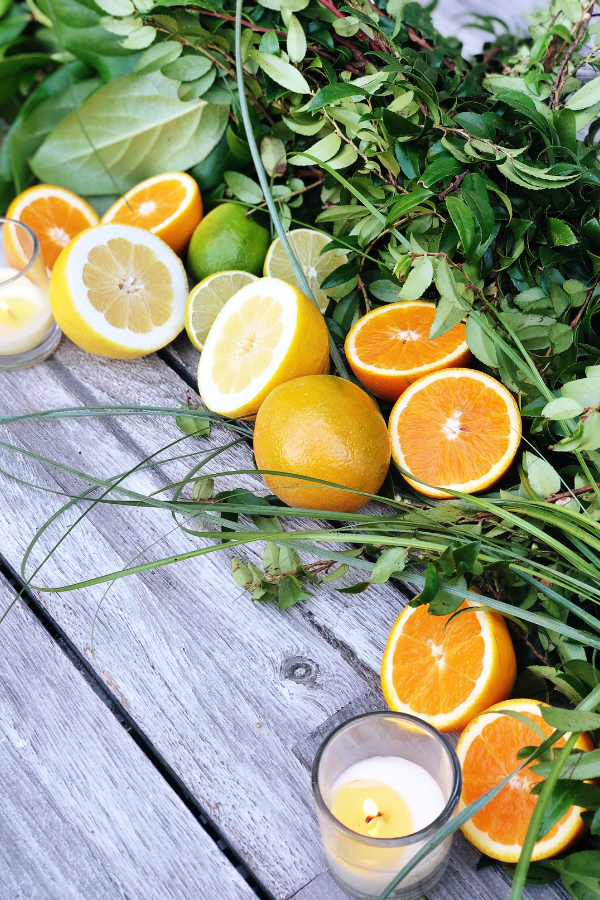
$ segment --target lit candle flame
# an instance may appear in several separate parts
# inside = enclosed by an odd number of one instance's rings
[[[0,304],[0,309],[3,311],[7,311],[9,310],[9,306],[3,301],[1,301]]]
[[[364,802],[363,806],[365,814],[369,816],[375,816],[378,814],[378,810],[377,806],[373,800],[367,797]]]

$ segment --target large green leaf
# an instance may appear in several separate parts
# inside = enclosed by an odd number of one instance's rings
[[[45,139],[74,108],[81,103],[102,86],[102,81],[98,76],[77,82],[73,77],[73,85],[53,96],[49,96],[36,106],[30,114],[19,123],[12,134],[11,143],[11,157],[12,171],[16,189],[19,192],[25,189],[32,178],[28,161]]]
[[[157,72],[144,75],[129,75],[113,81],[94,94],[80,106],[78,115],[72,112],[44,142],[31,161],[31,167],[40,180],[64,186],[86,196],[108,194],[128,189],[149,176],[172,170],[185,170],[197,164],[209,154],[220,138],[227,125],[228,107],[211,105],[200,99],[182,103],[177,96],[178,84]]]

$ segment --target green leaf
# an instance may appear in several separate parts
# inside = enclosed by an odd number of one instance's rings
[[[467,132],[475,137],[494,140],[495,138],[495,128],[485,119],[483,115],[471,112],[465,112],[454,115],[454,121]]]
[[[407,553],[408,551],[404,548],[393,548],[386,551],[379,556],[375,563],[370,580],[372,584],[382,584],[388,581],[393,574],[402,572],[405,568]]]
[[[341,144],[341,138],[336,132],[332,132],[317,142],[306,151],[312,156],[324,162],[326,162],[331,159],[337,154]],[[310,165],[314,161],[302,155],[295,155],[290,158],[290,162],[295,165]]]
[[[130,34],[121,44],[123,47],[134,50],[139,50],[144,49],[150,46],[156,38],[157,30],[150,26],[143,26]]]
[[[572,853],[565,858],[551,861],[547,864],[552,866],[558,872],[565,887],[573,900],[600,900],[600,855],[597,850],[590,850],[577,853]]]
[[[175,417],[175,421],[178,427],[187,435],[206,436],[210,434],[210,420],[197,416],[182,415]]]
[[[586,408],[594,406],[600,403],[600,377],[594,377],[575,380],[564,384],[561,389],[561,395],[576,401]]]
[[[265,575],[272,577],[278,576],[280,573],[279,558],[279,546],[273,542],[267,542],[263,558],[263,564]]]
[[[344,576],[348,572],[349,568],[348,564],[343,564],[332,571],[325,576],[322,580],[323,583],[328,583],[338,579]]]
[[[600,776],[600,749],[584,752],[580,751],[572,753],[568,758],[564,767],[560,774],[561,778],[583,781],[596,778]],[[544,777],[547,777],[554,763],[553,762],[544,762],[532,767],[532,771]]]
[[[277,175],[282,175],[286,169],[286,153],[283,141],[278,138],[267,135],[262,139],[260,147],[261,151],[261,159],[268,175],[272,176]]]
[[[368,285],[368,292],[381,302],[392,303],[398,302],[399,296],[400,286],[396,283],[386,279],[378,280]]]
[[[425,578],[425,583],[421,593],[410,603],[415,603],[418,605],[428,604],[434,599],[438,592],[439,588],[439,575],[436,568],[432,563],[428,563]]]
[[[551,792],[546,805],[540,826],[537,840],[541,840],[558,822],[580,798],[578,789],[582,786],[568,780],[559,779],[554,786]]]
[[[237,558],[233,557],[231,561],[232,571],[232,576],[236,584],[240,587],[245,588],[251,584],[253,580],[251,570]]]
[[[264,53],[258,50],[252,50],[249,54],[250,58],[257,62],[260,67],[266,75],[278,84],[290,91],[302,94],[310,93],[310,88],[306,80],[300,71],[290,64],[278,57],[270,53]]]
[[[341,593],[354,594],[361,593],[371,586],[371,581],[364,581],[342,588],[336,590]]]
[[[307,49],[307,43],[304,31],[297,17],[293,13],[290,17],[288,25],[288,33],[286,46],[288,55],[293,62],[299,63],[304,59]]]
[[[446,199],[446,204],[451,218],[459,234],[465,257],[468,261],[472,251],[475,247],[476,243],[476,235],[475,222],[472,213],[468,207],[464,202],[454,195],[449,195]]]
[[[475,318],[468,316],[466,331],[467,345],[472,354],[481,362],[492,369],[497,369],[499,365],[496,347],[492,339],[488,337]]]
[[[454,301],[444,296],[443,295],[437,305],[436,312],[431,327],[428,340],[432,340],[446,333],[456,326],[464,317],[465,313],[463,309],[457,306]]]
[[[562,693],[566,696],[569,701],[575,704],[580,702],[582,698],[578,692],[560,675],[554,667],[548,666],[540,666],[534,665],[527,668],[532,673],[548,680]]]
[[[134,5],[128,0],[97,0],[97,5],[103,10],[113,16],[123,16],[121,17],[132,15],[135,11]]]
[[[431,196],[433,192],[426,188],[417,188],[402,197],[394,203],[386,219],[386,226],[394,222],[403,217],[420,205]]]
[[[156,71],[150,74],[125,76],[107,84],[84,102],[77,113],[68,115],[44,142],[31,161],[32,170],[41,181],[66,187],[82,195],[114,194],[116,188],[126,190],[152,175],[174,170],[184,171],[204,159],[217,143],[227,125],[229,108],[210,106],[201,99],[183,103],[177,98],[177,84]],[[119,110],[119,117],[115,118],[115,109]]]
[[[546,220],[545,231],[546,235],[550,243],[554,246],[569,246],[577,243],[577,239],[571,228],[562,220],[554,218],[549,218]]]
[[[426,256],[420,256],[415,259],[407,279],[401,290],[399,295],[401,300],[414,300],[419,299],[432,283],[433,277],[433,265],[431,259]]]
[[[559,492],[561,487],[561,480],[557,471],[545,460],[526,450],[524,458],[527,472],[528,480],[531,487],[540,498],[545,499],[551,495]]]
[[[584,712],[576,710],[571,710],[552,707],[541,707],[542,716],[546,722],[554,728],[566,732],[572,732],[576,731],[581,732],[591,731],[600,728],[600,714],[592,712]]]
[[[162,74],[171,79],[186,82],[196,80],[206,74],[210,69],[212,65],[212,61],[205,56],[195,55],[183,55],[173,61],[168,63],[161,68]]]
[[[586,109],[600,102],[600,77],[597,76],[589,81],[573,94],[569,98],[565,104],[566,108],[576,111]]]
[[[444,178],[452,177],[459,174],[463,171],[463,165],[452,156],[443,156],[440,158],[436,158],[425,170],[420,179],[426,188],[430,188],[439,181]]]
[[[357,86],[339,82],[341,83],[330,84],[320,89],[309,104],[308,110],[312,112],[322,109],[335,103],[344,98],[353,97],[360,97],[367,94],[365,90]]]
[[[422,131],[421,127],[410,122],[407,118],[385,108],[382,115],[383,123],[390,136],[404,140],[410,140],[418,137]]]
[[[438,262],[435,278],[436,285],[441,296],[444,297],[456,307],[462,310],[463,306],[461,295],[459,293],[452,269],[446,259],[440,258]]]
[[[584,411],[584,407],[576,400],[566,397],[559,397],[549,402],[542,410],[542,415],[546,418],[557,421],[562,421],[579,416]]]
[[[155,44],[147,49],[141,56],[136,65],[135,70],[136,74],[144,74],[159,70],[163,66],[173,62],[181,56],[183,48],[179,42],[167,40],[163,42]]]

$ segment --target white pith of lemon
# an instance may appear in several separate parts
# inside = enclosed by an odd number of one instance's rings
[[[59,256],[50,280],[50,300],[57,323],[74,343],[91,353],[112,358],[133,358],[145,355],[163,347],[174,339],[184,327],[184,313],[187,296],[187,278],[182,262],[164,241],[144,229],[120,224],[97,225],[78,235]]]
[[[199,390],[205,404],[211,410],[232,417],[254,415],[269,392],[277,385],[303,375],[325,373],[329,364],[328,335],[324,319],[310,300],[293,286],[274,278],[262,278],[243,287],[228,301],[216,317],[204,344],[198,371]]]
[[[198,350],[202,351],[208,333],[216,317],[227,301],[239,290],[246,285],[257,280],[257,276],[243,271],[232,270],[216,273],[207,277],[194,287],[188,298],[185,313],[185,327],[191,342]]]
[[[290,231],[287,236],[307,279],[308,284],[319,306],[321,312],[325,312],[329,302],[331,291],[325,291],[320,286],[321,282],[337,268],[348,261],[347,255],[337,255],[337,250],[331,250],[321,255],[322,250],[331,240],[330,236],[311,229],[301,228]],[[279,278],[301,289],[294,272],[279,238],[276,238],[269,248],[264,265],[264,276]]]

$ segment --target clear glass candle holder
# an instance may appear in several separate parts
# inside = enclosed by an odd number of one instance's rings
[[[363,900],[375,900],[406,864],[452,817],[459,801],[462,785],[460,764],[452,747],[445,737],[430,725],[413,716],[394,712],[375,712],[358,716],[342,724],[329,734],[317,751],[312,772],[312,783],[321,833],[329,870],[337,883],[349,896]],[[350,766],[363,761],[377,767],[377,758],[397,757],[416,764],[432,777],[441,791],[445,805],[427,826],[403,837],[376,838],[357,833],[340,822],[331,811],[334,786]],[[450,836],[420,862],[395,889],[391,896],[395,900],[417,900],[427,894],[441,878],[447,865],[452,841]]]
[[[53,318],[49,300],[48,275],[41,253],[37,237],[30,227],[20,222],[0,217],[0,370],[18,369],[32,366],[44,360],[54,352],[61,338],[61,332]]]

